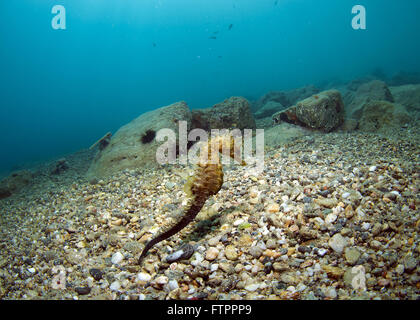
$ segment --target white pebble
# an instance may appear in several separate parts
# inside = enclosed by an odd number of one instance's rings
[[[348,192],[346,192],[342,194],[342,198],[345,199],[349,197],[350,195],[350,193]]]
[[[343,251],[345,246],[347,246],[347,240],[340,234],[335,234],[329,241],[329,246],[336,252],[341,254]]]
[[[139,281],[146,282],[151,280],[151,275],[142,272],[137,275],[137,280]]]
[[[323,248],[319,248],[321,249],[318,249],[317,254],[322,257],[326,254],[328,250]]]
[[[375,166],[371,166],[370,168],[369,166],[369,171],[372,172],[373,172],[378,168]]]
[[[370,223],[366,222],[362,223],[362,224],[361,228],[366,231],[369,230],[370,226],[371,226]]]
[[[239,219],[235,221],[234,221],[233,225],[235,226],[239,226],[241,224],[245,222],[245,220],[243,219]]]
[[[117,280],[118,281],[114,281],[110,286],[110,290],[114,291],[118,291],[119,290],[121,286],[119,281]]]
[[[117,264],[121,263],[121,262],[124,258],[124,256],[119,252],[117,252],[112,256],[111,261],[113,264]]]
[[[252,283],[254,284],[250,284],[246,286],[245,285],[245,290],[253,292],[254,291],[258,289],[259,288],[259,284],[257,283]]]
[[[175,280],[170,280],[168,283],[168,287],[170,291],[174,290],[178,288],[179,288],[178,282]]]
[[[333,213],[331,213],[327,215],[325,219],[325,221],[327,224],[331,224],[332,223],[335,221],[336,221],[337,217],[338,216]]]

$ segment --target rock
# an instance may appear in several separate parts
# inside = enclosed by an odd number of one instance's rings
[[[407,255],[404,259],[403,261],[404,267],[406,271],[411,272],[415,269],[418,263],[418,260],[416,259],[411,255]]]
[[[60,174],[67,170],[69,167],[67,160],[64,158],[60,158],[62,159],[57,160],[55,164],[54,165],[53,169],[51,170],[51,174],[58,175],[56,174]]]
[[[273,114],[282,110],[285,109],[283,105],[281,103],[273,101],[268,101],[265,105],[260,108],[256,113],[255,111],[255,118],[257,119],[261,119],[267,117],[271,117]]]
[[[341,254],[343,251],[345,246],[347,246],[347,240],[340,234],[336,234],[332,237],[331,237],[328,243],[331,248],[337,253]]]
[[[271,91],[266,94],[259,99],[254,105],[252,110],[255,112],[259,110],[269,102],[275,102],[281,104],[285,108],[289,107],[293,105],[297,102],[301,100],[305,99],[319,92],[319,89],[312,85],[307,86],[287,91]]]
[[[390,79],[389,84],[392,86],[398,86],[410,84],[419,84],[420,82],[420,72],[411,72],[401,71],[396,74]]]
[[[260,286],[259,283],[254,283],[250,284],[246,286],[245,285],[245,290],[252,292],[257,290],[259,287]]]
[[[265,146],[272,147],[276,147],[285,143],[289,141],[293,141],[294,139],[308,134],[308,129],[298,126],[283,122],[268,129],[265,129],[264,134],[264,138]]]
[[[214,247],[210,247],[206,252],[205,259],[209,261],[212,261],[216,259],[219,253],[219,251],[218,249]]]
[[[168,283],[168,287],[170,291],[174,290],[179,288],[179,284],[178,284],[177,280],[173,279],[175,280],[170,280]]]
[[[225,252],[224,252],[227,259],[232,260],[236,260],[238,258],[238,254],[236,249],[233,245],[229,245],[225,247]]]
[[[282,121],[303,126],[313,129],[321,130],[325,132],[329,132],[341,125],[344,120],[344,105],[339,91],[335,90],[328,90],[312,96],[301,101],[300,101],[295,105],[277,113],[272,116],[274,122],[279,123]]]
[[[111,259],[111,262],[114,264],[120,264],[124,258],[124,256],[119,252],[115,252],[117,253],[114,253]]]
[[[90,293],[91,292],[91,288],[87,287],[75,287],[74,290],[80,295],[86,295]]]
[[[137,276],[137,281],[144,282],[146,282],[150,281],[152,277],[148,273],[140,272]]]
[[[97,281],[101,280],[103,278],[103,274],[101,270],[96,268],[91,268],[89,271],[90,275]]]
[[[255,129],[256,125],[250,109],[249,103],[244,97],[231,97],[218,104],[217,104],[210,108],[192,110],[192,128],[200,128],[209,131],[212,129],[228,129],[232,128],[247,129]]]
[[[178,138],[178,121],[186,121],[188,129],[190,129],[191,121],[191,112],[185,102],[178,102],[171,105],[147,112],[120,128],[112,137],[108,146],[97,155],[90,167],[87,174],[88,179],[95,177],[102,177],[111,175],[124,169],[136,169],[144,167],[156,167],[159,165],[156,159],[156,153],[157,149],[162,143],[156,141],[155,136],[159,130],[164,128],[173,129]]]
[[[361,85],[357,90],[354,95],[354,97],[349,105],[346,106],[346,114],[357,120],[361,118],[365,105],[371,101],[383,101],[394,102],[394,99],[389,89],[383,81],[375,80]]]
[[[0,181],[0,199],[6,198],[11,196],[12,194],[20,192],[24,188],[29,185],[33,184],[33,174],[28,170],[19,170],[21,171],[16,171],[12,173],[7,177]]]
[[[386,101],[370,101],[364,105],[363,112],[359,122],[359,129],[363,131],[372,132],[388,132],[389,130],[401,128],[404,125],[411,121],[411,118],[404,106],[396,104],[391,103]]]
[[[263,249],[258,246],[252,246],[249,250],[249,254],[255,258],[259,258],[262,254],[263,253]]]
[[[360,251],[356,248],[346,248],[345,251],[345,258],[348,264],[353,265],[358,261],[361,255]]]
[[[335,279],[339,279],[343,276],[344,272],[344,270],[338,267],[336,267],[328,265],[324,265],[323,264],[322,269],[327,273],[328,277]]]
[[[338,202],[335,198],[317,198],[319,199],[315,199],[314,202],[324,207],[328,208],[332,208],[336,206],[337,206]]]
[[[389,88],[396,103],[404,106],[409,112],[416,111],[420,111],[420,84],[410,84],[401,86],[393,87]]]
[[[110,290],[113,291],[118,291],[121,287],[121,285],[119,281],[117,280],[113,282],[112,282],[110,286]]]

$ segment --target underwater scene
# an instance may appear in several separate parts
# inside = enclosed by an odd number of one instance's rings
[[[362,0],[142,0],[21,0],[0,2],[0,148],[0,300],[418,300],[420,296],[420,208],[420,44],[418,40],[420,1]]]

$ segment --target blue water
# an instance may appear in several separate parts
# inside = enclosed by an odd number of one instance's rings
[[[380,66],[388,75],[401,71],[420,71],[420,44],[418,40],[420,0],[393,1],[389,0],[323,0],[315,1],[293,0],[25,0],[0,2],[0,144],[1,150],[0,173],[29,162],[40,161],[88,147],[108,131],[115,132],[118,128],[146,111],[183,100],[192,108],[208,107],[236,94],[255,99],[270,90],[283,90],[334,79],[350,79],[367,73]],[[364,5],[367,12],[367,30],[353,30],[351,8],[358,3]],[[50,24],[54,16],[50,10],[58,3],[66,8],[66,30],[54,30]]]

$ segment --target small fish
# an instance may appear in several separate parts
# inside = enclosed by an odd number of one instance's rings
[[[230,24],[228,28],[228,30],[231,30],[233,26],[233,24]]]
[[[156,47],[156,43],[153,42],[153,47]]]
[[[218,58],[222,58],[222,56],[218,56]]]
[[[213,34],[218,34],[220,32],[218,31],[214,31]]]
[[[274,5],[277,5],[278,4],[278,0],[276,0],[274,3]]]
[[[217,39],[217,37],[216,36],[213,36],[209,37],[209,39]]]

